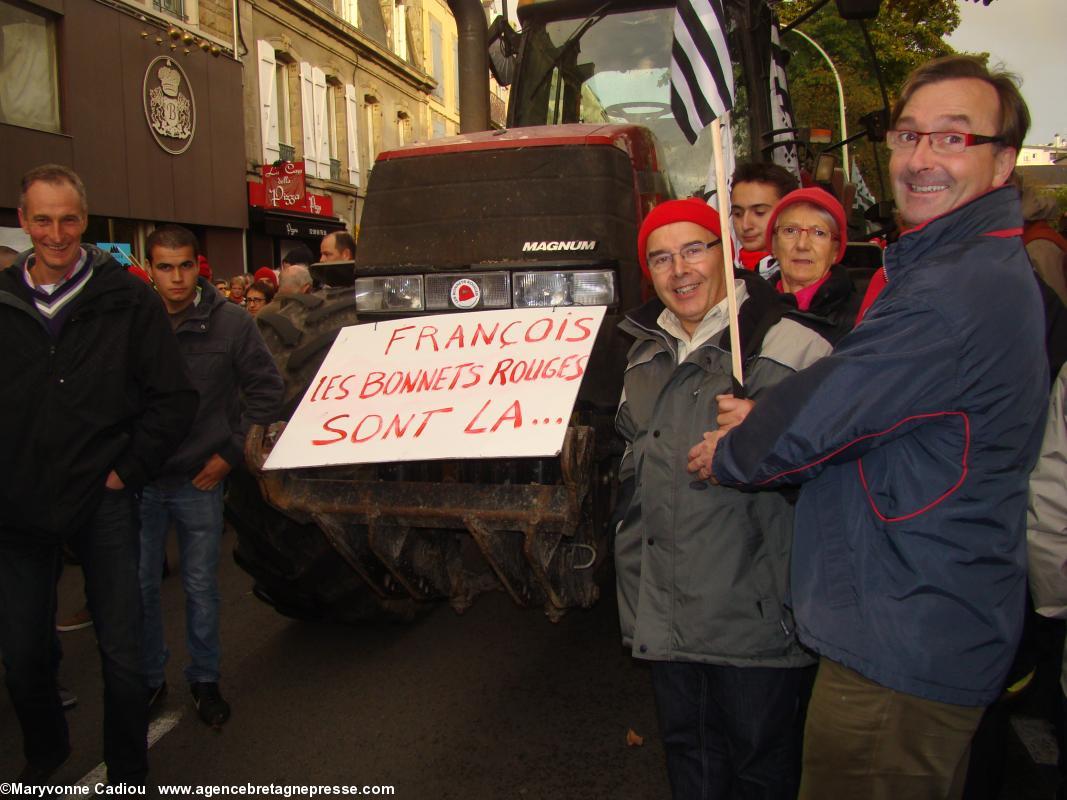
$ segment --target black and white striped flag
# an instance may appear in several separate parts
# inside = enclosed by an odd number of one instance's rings
[[[671,76],[671,105],[674,116],[682,131],[691,144],[696,142],[699,132],[716,118],[731,110],[734,100],[733,68],[726,42],[726,16],[722,0],[677,0],[672,49]]]
[[[780,43],[778,22],[776,18],[772,23],[771,36],[770,88],[771,110],[771,128],[775,130],[791,128],[795,126],[791,100],[789,95],[785,68],[786,58]],[[783,144],[774,148],[772,155],[773,162],[789,170],[799,179],[800,169],[796,144]],[[774,142],[795,141],[795,133],[776,134]]]
[[[860,172],[857,161],[853,158],[850,181],[855,185],[855,194],[853,204],[853,209],[862,212],[877,202]]]

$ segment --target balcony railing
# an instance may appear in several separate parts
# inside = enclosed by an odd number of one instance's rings
[[[339,182],[342,180],[341,175],[341,164],[340,160],[330,158],[330,178],[332,181]]]
[[[279,144],[280,160],[285,161],[295,161],[295,149],[292,145],[284,144]]]

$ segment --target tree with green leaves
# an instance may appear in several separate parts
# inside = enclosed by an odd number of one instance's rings
[[[960,18],[956,0],[883,0],[881,12],[876,20],[866,23],[891,103],[907,75],[917,66],[932,58],[955,52],[944,40],[959,26]],[[843,21],[831,1],[797,27],[827,51],[839,74],[843,85],[849,134],[861,130],[860,117],[884,106],[874,66],[871,62],[860,23]],[[837,88],[829,68],[815,49],[799,36],[784,32],[781,44],[792,54],[788,68],[789,86],[798,126],[832,128],[836,141],[840,138]],[[871,145],[864,141],[854,144],[849,155],[856,159],[870,189],[880,199],[886,199],[876,175]],[[818,4],[819,0],[784,0],[777,8],[783,28]],[[884,174],[887,155],[883,144],[876,147]]]

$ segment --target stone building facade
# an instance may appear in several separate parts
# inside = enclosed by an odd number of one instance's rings
[[[375,157],[383,150],[458,132],[458,99],[455,83],[456,23],[442,0],[238,0],[244,81],[246,164],[250,193],[254,194],[264,166],[280,161],[304,161],[304,186],[322,215],[337,217],[346,229],[358,236],[358,221]],[[301,217],[284,223],[276,210],[268,218],[253,209],[249,239],[254,264],[276,264],[289,249],[303,242],[317,254],[316,238],[325,228]]]

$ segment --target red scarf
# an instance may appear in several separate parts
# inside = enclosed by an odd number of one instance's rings
[[[755,271],[758,267],[761,261],[768,256],[771,255],[770,251],[750,251],[746,249],[740,249],[738,252],[738,259],[743,267],[750,271]]]

